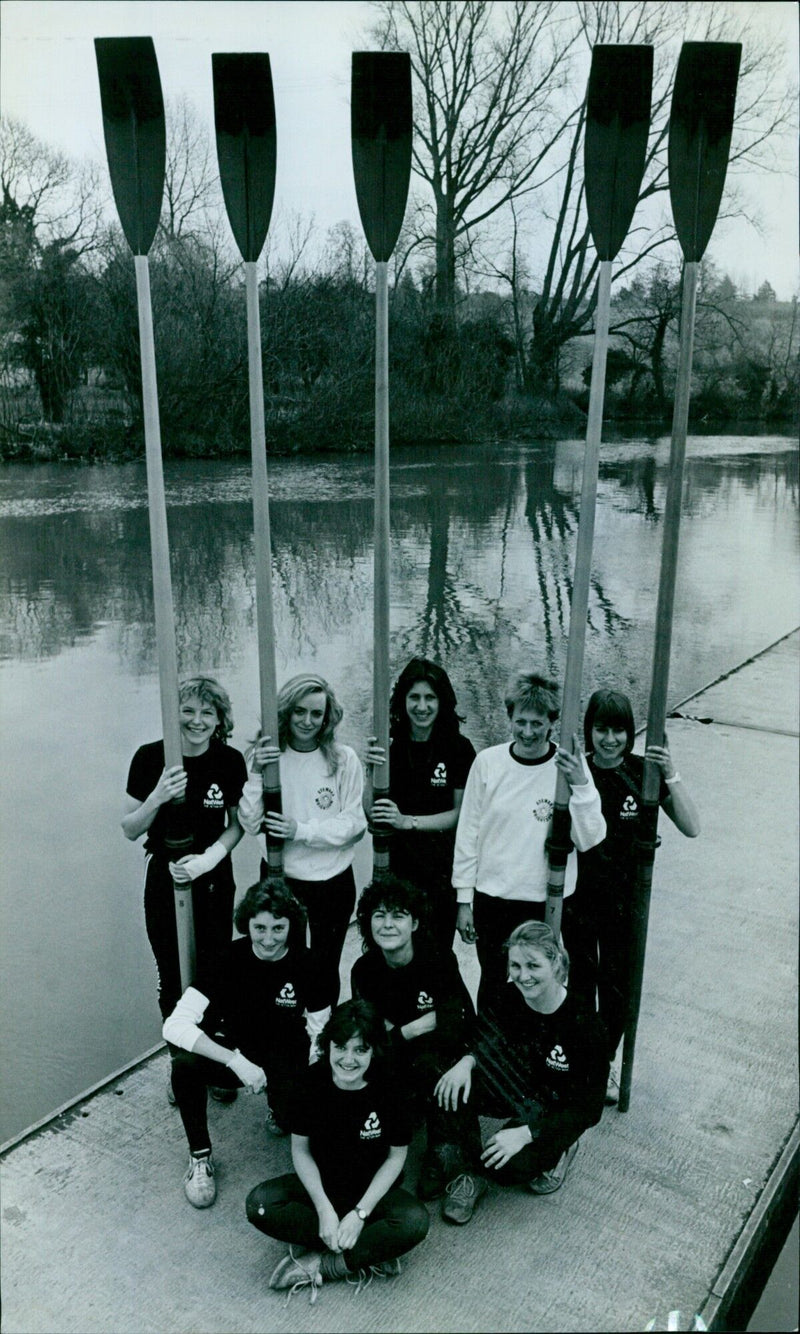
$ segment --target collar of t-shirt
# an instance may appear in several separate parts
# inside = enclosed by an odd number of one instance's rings
[[[530,759],[521,758],[514,753],[513,742],[509,744],[509,753],[512,759],[517,763],[526,767],[532,767],[541,765],[548,762],[555,755],[557,747],[553,742],[549,742],[547,754],[542,757]]]

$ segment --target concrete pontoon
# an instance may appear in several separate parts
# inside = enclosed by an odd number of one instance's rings
[[[220,1190],[214,1208],[195,1212],[184,1199],[181,1180],[186,1154],[180,1122],[165,1097],[166,1053],[159,1051],[4,1149],[2,1215],[4,1329],[7,1334],[90,1334],[285,1331],[570,1331],[666,1329],[670,1312],[681,1311],[670,1328],[690,1329],[698,1313],[709,1328],[738,1328],[757,1266],[796,1206],[798,1147],[796,975],[797,945],[798,631],[682,704],[669,729],[673,748],[701,809],[701,838],[685,841],[663,817],[654,877],[648,953],[631,1107],[625,1116],[608,1108],[599,1126],[585,1136],[566,1185],[550,1199],[493,1188],[466,1229],[444,1225],[433,1203],[430,1234],[394,1280],[374,1280],[368,1288],[326,1285],[312,1309],[302,1291],[290,1300],[267,1289],[267,1277],[284,1248],[259,1236],[244,1218],[244,1197],[253,1183],[289,1169],[289,1144],[269,1140],[263,1129],[263,1100],[241,1096],[234,1106],[210,1105]],[[475,982],[472,952],[459,945],[461,968]],[[345,958],[346,970],[359,947],[352,927]],[[419,1151],[416,1144],[407,1176],[413,1181]]]

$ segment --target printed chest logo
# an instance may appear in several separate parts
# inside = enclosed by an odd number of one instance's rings
[[[624,820],[634,819],[638,816],[639,810],[637,802],[634,796],[630,794],[625,798],[620,811],[620,818]]]
[[[203,803],[204,808],[213,809],[217,809],[224,808],[224,796],[222,791],[216,783],[212,783],[209,788],[204,798]]]
[[[417,1009],[420,1011],[427,1011],[434,1008],[434,1002],[432,997],[425,991],[421,990],[418,995],[417,1002]]]
[[[332,806],[334,799],[334,793],[332,789],[328,787],[323,787],[317,790],[315,798],[315,803],[321,810],[327,810]]]
[[[382,1133],[382,1127],[377,1113],[373,1110],[366,1119],[360,1133],[360,1138],[365,1140],[379,1138]]]
[[[447,775],[446,764],[440,761],[436,766],[431,777],[431,787],[442,787],[447,785]]]
[[[551,1051],[549,1055],[546,1059],[546,1063],[549,1068],[560,1071],[565,1072],[569,1071],[569,1062],[560,1044],[557,1044]]]
[[[276,1006],[287,1008],[296,1008],[298,1003],[292,981],[288,981],[281,989],[275,999]]]
[[[540,798],[535,804],[533,808],[534,817],[540,822],[547,823],[551,819],[553,808],[553,802],[545,798]]]

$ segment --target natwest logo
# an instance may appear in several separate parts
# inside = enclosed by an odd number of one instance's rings
[[[569,1062],[560,1044],[557,1044],[551,1051],[549,1055],[546,1059],[547,1066],[552,1069],[565,1072],[569,1070]]]
[[[292,1008],[296,1008],[297,1004],[297,1000],[293,984],[290,980],[289,982],[285,983],[276,997],[275,1002],[277,1006]]]
[[[360,1132],[360,1138],[366,1140],[380,1137],[382,1130],[381,1124],[377,1112],[373,1111],[368,1116]]]

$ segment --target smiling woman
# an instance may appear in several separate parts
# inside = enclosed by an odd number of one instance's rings
[[[151,742],[137,749],[130,766],[122,825],[125,836],[133,841],[146,834],[145,917],[147,932],[159,973],[159,1004],[164,1018],[170,1013],[181,993],[173,883],[191,884],[197,966],[209,973],[230,945],[235,888],[229,855],[243,836],[236,809],[247,772],[242,754],[226,743],[234,725],[228,693],[211,677],[192,677],[182,683],[179,689],[182,766],[164,767],[164,741]],[[175,861],[170,848],[176,812],[173,802],[179,803],[181,832],[191,838],[191,852]]]

